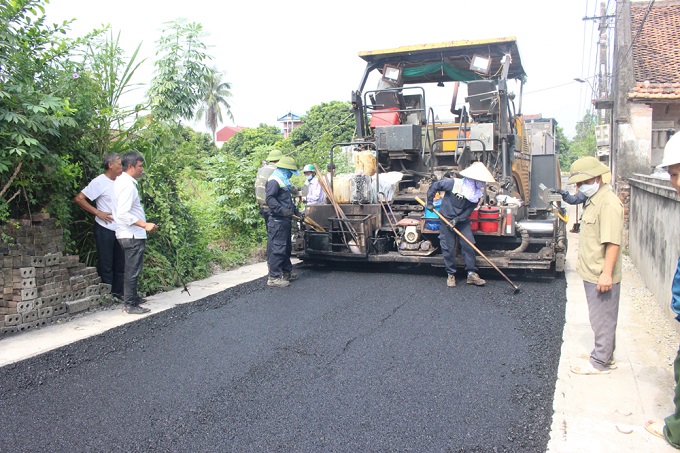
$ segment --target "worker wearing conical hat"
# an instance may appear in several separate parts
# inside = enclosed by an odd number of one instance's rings
[[[493,176],[483,163],[475,162],[459,173],[464,178],[449,178],[436,181],[431,185],[427,195],[427,209],[434,210],[433,200],[436,192],[444,192],[440,212],[462,235],[474,244],[475,242],[470,225],[469,217],[483,196],[486,183],[495,181]],[[456,269],[455,252],[458,244],[459,236],[446,225],[442,223],[440,227],[440,233],[439,238],[446,269],[448,275],[447,286],[456,287],[455,273]],[[486,282],[478,275],[476,266],[475,251],[467,242],[463,241],[460,245],[467,273],[467,284],[479,286],[483,286]]]

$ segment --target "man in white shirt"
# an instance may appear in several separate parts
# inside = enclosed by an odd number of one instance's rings
[[[147,222],[137,188],[137,179],[143,175],[144,156],[137,152],[125,153],[122,159],[123,172],[114,183],[114,192],[113,216],[116,223],[116,236],[124,252],[125,258],[124,291],[123,297],[124,309],[128,314],[141,314],[151,311],[147,308],[140,307],[141,300],[138,295],[137,288],[138,278],[141,272],[143,264],[143,257],[146,243],[147,233],[155,230],[159,227],[152,222]]]
[[[94,228],[94,235],[98,258],[97,263],[97,270],[102,282],[111,285],[111,292],[114,297],[122,300],[123,294],[124,264],[124,253],[116,238],[115,232],[116,226],[113,216],[113,187],[115,179],[122,173],[121,156],[117,153],[110,153],[105,156],[103,163],[105,172],[95,178],[80,192],[73,199],[83,210],[95,216]],[[90,202],[96,202],[95,208]]]
[[[308,164],[302,169],[306,179],[305,186],[307,186],[306,205],[323,204],[325,201],[325,194],[317,177],[316,170],[313,164]]]

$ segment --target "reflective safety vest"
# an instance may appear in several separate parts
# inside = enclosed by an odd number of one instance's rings
[[[271,164],[268,164],[258,169],[255,182],[255,193],[257,202],[259,207],[266,207],[266,200],[265,187],[267,182],[269,178],[277,167]]]

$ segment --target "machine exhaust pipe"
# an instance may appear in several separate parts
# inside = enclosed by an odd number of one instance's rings
[[[525,230],[529,233],[549,235],[554,233],[554,222],[529,222],[523,221],[517,223],[517,227]]]

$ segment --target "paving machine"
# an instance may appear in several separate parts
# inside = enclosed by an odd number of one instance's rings
[[[448,42],[363,52],[358,55],[367,63],[358,89],[352,93],[351,102],[356,124],[354,141],[334,144],[330,152],[331,163],[346,159],[356,165],[353,174],[331,176],[324,184],[333,195],[331,203],[307,206],[305,215],[317,225],[313,228],[303,223],[294,241],[295,256],[305,261],[398,262],[444,265],[437,234],[441,225],[437,215],[425,209],[416,199],[425,200],[430,183],[441,178],[454,177],[473,162],[482,161],[495,177],[496,183],[487,184],[484,196],[470,218],[476,244],[498,268],[563,271],[567,246],[565,216],[558,197],[547,189],[560,186],[560,171],[557,156],[552,152],[532,153],[521,113],[521,96],[525,75],[515,38]],[[490,267],[490,263],[478,257],[479,268]],[[518,94],[508,91],[511,85],[518,87]],[[367,86],[370,80],[377,81],[374,89]],[[446,105],[445,112],[436,112]]]

